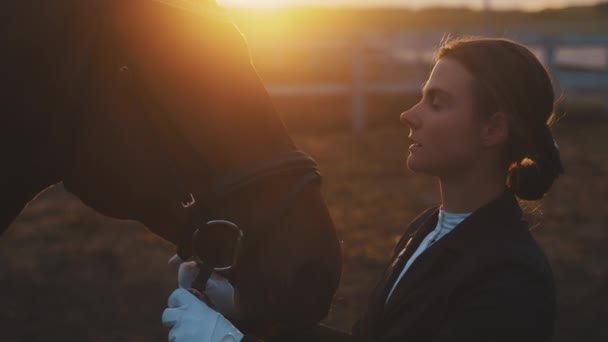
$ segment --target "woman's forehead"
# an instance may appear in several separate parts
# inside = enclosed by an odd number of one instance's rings
[[[432,89],[439,89],[444,92],[457,96],[461,96],[469,92],[470,87],[467,85],[470,85],[474,79],[473,75],[461,64],[458,62],[449,58],[442,58],[435,65],[425,86],[425,88]]]

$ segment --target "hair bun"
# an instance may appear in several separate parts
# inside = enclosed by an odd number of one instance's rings
[[[552,185],[553,181],[543,176],[538,164],[531,161],[528,164],[520,163],[510,168],[507,183],[508,187],[514,192],[517,197],[526,200],[540,200]]]
[[[559,148],[551,136],[550,143],[546,144],[546,149],[542,150],[534,159],[525,158],[510,168],[507,180],[508,187],[520,198],[526,200],[540,200],[548,191],[554,182],[564,171],[560,156]]]

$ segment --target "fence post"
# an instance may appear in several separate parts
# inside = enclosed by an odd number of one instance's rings
[[[542,39],[542,46],[544,50],[545,54],[546,62],[547,67],[554,77],[557,86],[561,89],[561,85],[559,83],[559,75],[558,75],[560,71],[557,66],[556,57],[556,50],[557,48],[555,38],[552,36],[544,36]]]
[[[365,52],[364,47],[358,39],[353,40],[352,67],[352,129],[354,134],[360,134],[365,132],[367,123],[366,116],[366,77],[365,66],[366,68]]]
[[[603,46],[605,53],[604,72],[608,74],[608,42],[605,41]],[[608,112],[608,88],[604,90],[607,93],[603,97],[603,107],[602,109],[606,112]]]

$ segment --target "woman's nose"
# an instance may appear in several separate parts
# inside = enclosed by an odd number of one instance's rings
[[[401,123],[407,126],[411,129],[415,129],[419,127],[420,125],[420,121],[416,113],[416,111],[417,105],[405,111],[400,115],[400,119]]]

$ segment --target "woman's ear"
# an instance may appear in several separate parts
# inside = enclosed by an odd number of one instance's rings
[[[508,120],[507,114],[503,112],[497,112],[492,114],[490,118],[483,123],[480,136],[481,140],[482,146],[488,148],[504,144],[507,141],[509,133]]]

